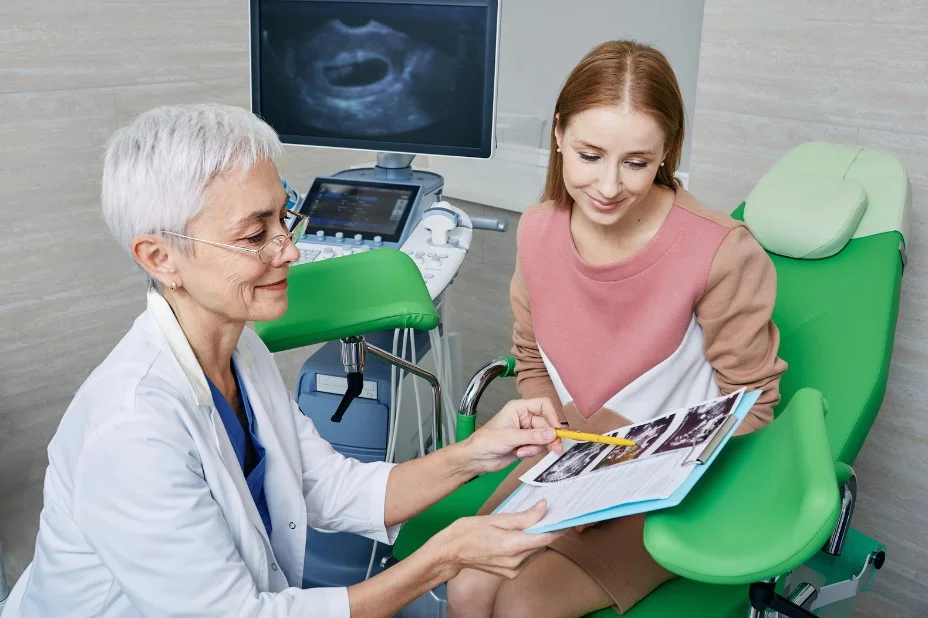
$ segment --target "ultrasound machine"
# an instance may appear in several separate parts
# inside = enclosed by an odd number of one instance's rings
[[[429,397],[414,376],[374,357],[365,362],[361,391],[352,399],[344,394],[350,389],[341,341],[328,341],[303,363],[296,386],[296,399],[302,411],[313,419],[320,433],[342,454],[364,461],[405,461],[435,448],[439,435],[454,436],[454,411],[463,391],[459,339],[449,326],[449,289],[465,258],[475,230],[506,231],[505,221],[473,217],[442,199],[443,177],[411,166],[416,155],[488,158],[493,155],[499,28],[499,0],[251,0],[251,86],[253,111],[276,130],[284,144],[370,151],[377,158],[374,166],[341,170],[299,186],[282,179],[294,210],[308,217],[306,231],[297,245],[301,256],[295,266],[385,249],[401,250],[416,264],[440,318],[438,327],[426,332],[409,328],[364,334],[365,341],[435,375],[442,386],[441,406],[450,416],[431,422]],[[303,587],[351,585],[365,579],[391,552],[359,536],[309,529]],[[347,414],[333,422],[333,410],[350,398]],[[326,290],[319,289],[319,302],[326,302]]]

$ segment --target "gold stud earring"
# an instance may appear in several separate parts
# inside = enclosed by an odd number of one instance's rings
[[[171,284],[171,288],[172,292],[176,293],[177,289],[177,287],[176,282],[172,281]]]

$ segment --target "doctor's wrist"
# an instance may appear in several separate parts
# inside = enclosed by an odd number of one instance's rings
[[[473,446],[473,442],[469,437],[463,441],[456,443],[438,451],[439,452],[446,451],[447,463],[450,474],[458,484],[462,484],[483,473],[482,460],[475,452]]]
[[[429,565],[429,570],[443,582],[446,582],[458,575],[462,567],[460,563],[458,544],[454,534],[449,527],[434,535],[420,550],[422,560]]]

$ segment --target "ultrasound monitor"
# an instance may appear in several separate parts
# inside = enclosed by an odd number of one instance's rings
[[[489,158],[493,151],[498,44],[499,0],[251,0],[251,82],[253,111],[275,129],[284,143],[387,152]]]

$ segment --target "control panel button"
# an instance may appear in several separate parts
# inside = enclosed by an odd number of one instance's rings
[[[363,236],[360,234],[356,234],[355,233],[354,238],[355,243],[359,245],[362,244],[363,240]]]
[[[316,236],[318,240],[324,240],[325,236],[325,232],[322,230],[320,230],[316,232]]]
[[[343,242],[344,240],[344,236],[343,232],[336,232],[335,237],[336,241],[339,242]]]
[[[384,243],[381,236],[374,236],[373,240],[373,244],[376,246],[380,246]]]

